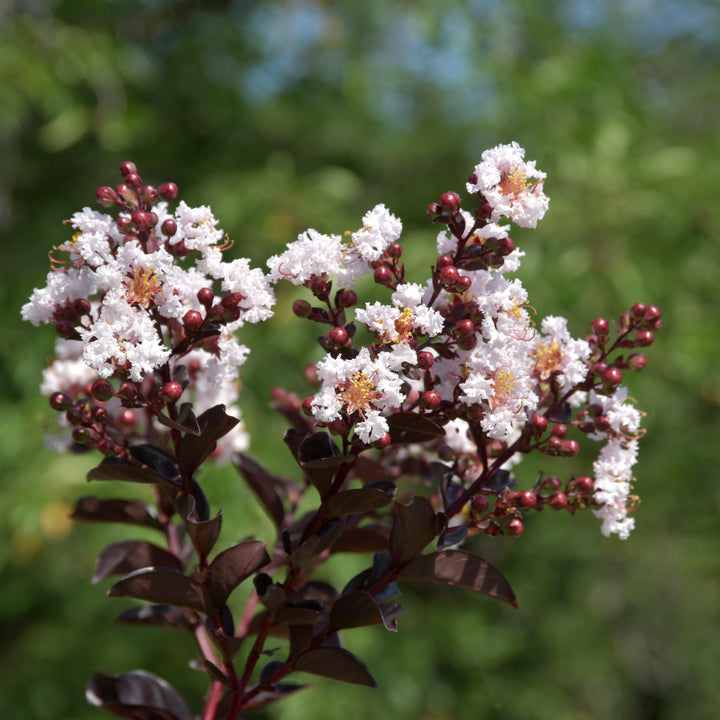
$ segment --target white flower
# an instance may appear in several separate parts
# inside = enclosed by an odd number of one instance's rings
[[[616,534],[622,539],[626,539],[634,526],[634,520],[628,517],[629,506],[633,499],[630,494],[631,489],[632,469],[637,460],[637,441],[626,441],[616,438],[610,438],[594,464],[594,499],[602,505],[599,509],[593,511],[595,515],[603,521],[601,532],[606,536]]]
[[[477,179],[475,183],[467,182],[467,190],[471,193],[481,192],[493,209],[491,219],[495,223],[504,215],[520,226],[534,228],[547,210],[549,199],[543,192],[543,181],[546,177],[545,173],[536,169],[535,161],[524,162],[524,150],[514,141],[508,145],[499,145],[482,153],[482,162],[475,167],[474,172]]]
[[[287,250],[283,253],[272,257],[266,262],[270,270],[269,278],[271,282],[276,282],[281,279],[289,280],[293,285],[301,285],[308,281],[313,275],[321,276],[326,275],[333,276],[338,274],[343,266],[344,256],[344,249],[340,236],[334,235],[324,235],[313,229],[309,229],[299,235],[297,240],[287,245]]]
[[[460,454],[473,453],[477,453],[477,447],[475,443],[471,438],[469,434],[469,424],[463,419],[457,418],[450,421],[444,425],[445,434],[444,441],[454,452]]]
[[[170,244],[174,245],[182,242],[188,250],[193,250],[204,252],[212,246],[221,243],[223,239],[223,232],[215,227],[218,222],[215,218],[210,207],[206,206],[195,208],[189,207],[184,201],[180,201],[175,213],[178,229],[176,233],[170,240]]]
[[[587,375],[588,369],[586,362],[591,355],[591,348],[585,340],[572,338],[567,329],[567,320],[562,317],[549,316],[544,318],[541,325],[543,335],[536,338],[535,345],[536,372],[540,378],[546,379],[555,373],[561,392],[565,392],[583,381]]]

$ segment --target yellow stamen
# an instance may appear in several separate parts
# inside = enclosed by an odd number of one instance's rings
[[[377,392],[373,380],[363,371],[357,373],[345,383],[342,391],[339,395],[339,399],[346,405],[347,411],[350,414],[357,411],[361,413],[369,409],[371,401],[382,394]]]
[[[156,295],[161,291],[162,287],[153,269],[135,268],[132,272],[132,276],[124,278],[123,284],[126,288],[125,298],[129,304],[137,304],[144,308],[148,308],[153,302]]]
[[[546,378],[554,372],[558,370],[563,359],[563,351],[555,340],[541,343],[535,352],[536,370],[541,377]]]

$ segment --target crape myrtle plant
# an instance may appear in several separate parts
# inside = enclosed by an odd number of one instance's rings
[[[622,385],[624,371],[640,370],[661,318],[658,308],[637,303],[614,323],[597,317],[584,340],[571,337],[564,317],[538,318],[516,273],[523,255],[508,234],[512,224],[533,229],[548,209],[543,174],[514,142],[487,150],[467,181],[468,202],[450,190],[426,207],[429,218],[441,227],[429,279],[422,285],[406,279],[400,221],[382,204],[365,214],[361,229],[331,236],[309,229],[268,262],[267,274],[244,259],[224,259],[230,244],[209,207],[188,207],[173,183],[146,185],[132,162],[121,164],[122,183],[97,189],[96,201],[107,213],[86,207],[69,220],[73,235],[52,251],[46,287],[36,290],[21,312],[29,322],[54,324],[58,338],[53,361],[45,371],[41,388],[60,419],[61,433],[50,440],[57,450],[97,449],[104,457],[87,479],[151,485],[154,503],[127,498],[82,497],[71,514],[74,520],[138,525],[155,531],[158,541],[128,540],[113,543],[100,552],[93,581],[121,575],[107,594],[144,601],[119,616],[119,623],[185,630],[195,641],[194,667],[208,674],[206,697],[189,704],[161,677],[139,669],[113,676],[97,672],[86,687],[88,702],[124,718],[173,720],[239,718],[241,713],[277,701],[303,687],[288,677],[299,671],[372,687],[376,682],[361,660],[342,646],[340,631],[375,624],[395,632],[405,583],[428,582],[465,587],[515,606],[515,594],[501,572],[462,545],[477,534],[521,536],[525,514],[546,510],[569,512],[590,509],[602,522],[602,534],[628,538],[638,500],[632,485],[642,415]],[[295,316],[320,326],[324,357],[303,371],[316,390],[304,399],[280,387],[273,391],[272,403],[290,425],[282,440],[298,464],[297,479],[278,477],[246,453],[248,441],[238,406],[239,370],[249,350],[236,339],[245,324],[269,320],[275,301],[274,286],[284,281],[306,288],[292,306]],[[269,544],[251,538],[218,550],[222,514],[211,509],[200,484],[202,467],[208,462],[232,462],[272,521],[277,537]],[[531,453],[572,458],[590,440],[602,446],[587,476],[526,475],[519,460]],[[367,567],[339,588],[317,578],[324,561],[339,552],[367,555]],[[361,303],[353,286],[367,274],[386,291],[386,300]],[[233,618],[227,600],[242,582],[252,587],[240,618]]]

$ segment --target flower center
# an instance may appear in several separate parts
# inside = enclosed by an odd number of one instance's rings
[[[393,342],[398,343],[408,343],[412,338],[412,334],[414,314],[412,310],[406,307],[403,310],[399,318],[394,321],[395,329],[398,335]]]
[[[563,358],[562,350],[555,340],[548,342],[544,342],[538,346],[535,354],[536,366],[536,372],[542,377],[547,377],[551,374],[559,369]]]
[[[521,166],[517,166],[508,172],[504,172],[500,183],[500,187],[502,195],[513,195],[517,196],[532,189],[532,183],[528,182],[526,171]]]
[[[342,390],[338,395],[341,402],[346,406],[348,414],[358,411],[361,415],[370,408],[370,403],[374,400],[382,396],[382,394],[376,390],[373,380],[367,376],[366,372],[360,371],[340,386]]]
[[[132,275],[124,278],[123,283],[126,289],[125,298],[129,304],[136,304],[147,309],[153,302],[156,295],[161,291],[162,287],[153,269],[136,268],[132,270]]]

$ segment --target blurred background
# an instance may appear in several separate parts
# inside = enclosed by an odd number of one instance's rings
[[[19,308],[46,276],[49,249],[68,238],[62,221],[93,200],[96,187],[119,183],[118,164],[133,159],[147,182],[175,181],[189,205],[211,204],[238,253],[260,265],[309,225],[329,234],[357,228],[365,211],[381,201],[404,220],[406,259],[415,281],[426,279],[438,231],[425,218],[425,206],[449,188],[460,191],[484,149],[515,138],[546,173],[550,210],[537,229],[512,235],[527,253],[520,275],[540,316],[565,314],[573,334],[584,337],[594,316],[615,318],[637,300],[661,307],[665,321],[643,373],[625,379],[647,415],[636,486],[643,499],[630,540],[603,539],[595,517],[544,512],[529,518],[523,537],[486,539],[475,547],[507,575],[520,601],[519,611],[468,591],[408,586],[398,634],[374,628],[346,632],[345,645],[361,657],[380,683],[375,690],[312,679],[312,688],[254,718],[443,720],[471,718],[513,720],[702,720],[716,717],[720,702],[720,607],[719,532],[720,329],[717,307],[720,249],[720,7],[712,0],[492,0],[397,2],[146,0],[6,0],[0,3],[0,298],[0,716],[6,720],[103,717],[84,703],[84,684],[96,668],[113,674],[141,666],[166,678],[189,697],[196,713],[207,678],[188,667],[191,638],[159,630],[115,628],[112,621],[130,602],[104,597],[109,583],[90,585],[95,555],[107,542],[136,536],[123,527],[70,526],[66,513],[81,494],[134,495],[136,488],[88,487],[83,475],[99,458],[52,454],[43,444],[56,419],[38,392],[41,371],[53,351],[53,331],[20,323]],[[312,328],[293,319],[289,292],[282,295],[273,325],[248,329],[242,339],[254,349],[244,372],[243,411],[253,439],[252,453],[278,472],[294,472],[279,439],[284,426],[266,410],[270,390],[276,383],[307,395],[299,368],[319,355]],[[223,545],[254,532],[266,538],[270,528],[231,467],[208,472],[205,487],[213,507],[224,507]],[[530,486],[546,458],[529,456],[517,473]],[[327,572],[340,584],[356,569],[336,562]],[[587,448],[576,471],[587,470],[597,448]]]

